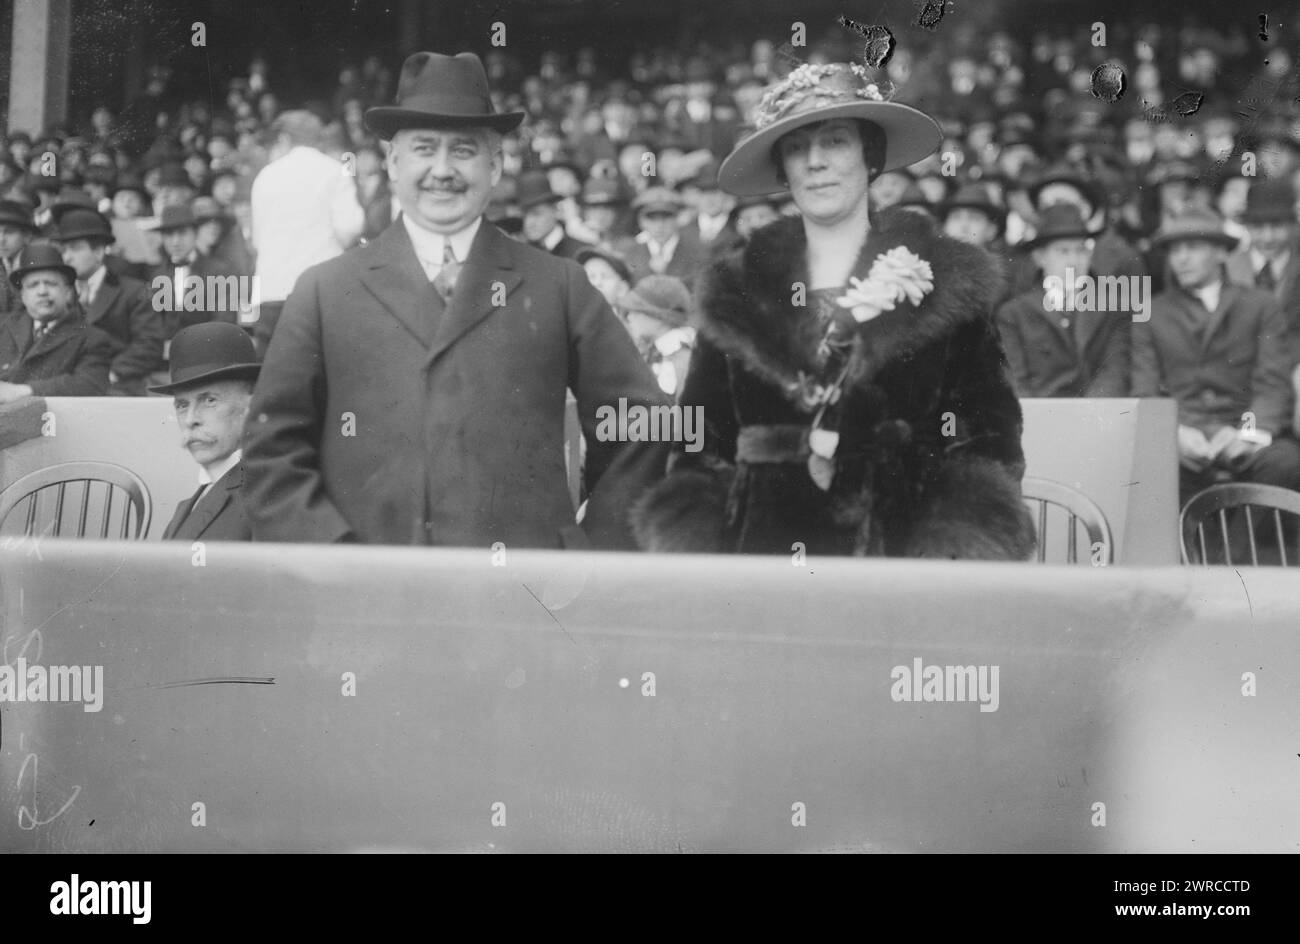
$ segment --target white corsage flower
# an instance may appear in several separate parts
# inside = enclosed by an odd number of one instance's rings
[[[921,259],[905,247],[900,246],[876,257],[866,279],[850,278],[850,287],[843,296],[836,299],[838,305],[850,309],[855,320],[861,323],[871,320],[905,300],[916,306],[933,290],[933,274],[930,263]]]

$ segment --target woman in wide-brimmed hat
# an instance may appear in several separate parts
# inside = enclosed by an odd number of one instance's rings
[[[739,196],[788,191],[800,213],[755,231],[745,249],[716,263],[702,276],[696,320],[700,335],[680,401],[684,408],[702,407],[706,430],[702,451],[674,453],[666,477],[633,511],[641,546],[655,550],[1025,559],[1034,547],[1033,525],[1021,500],[1021,413],[990,313],[1002,284],[998,264],[985,251],[938,234],[932,221],[912,211],[892,209],[869,215],[868,187],[875,175],[917,162],[935,150],[942,137],[936,122],[914,108],[892,102],[857,64],[804,65],[764,94],[751,133],[739,142],[720,168],[721,186]]]

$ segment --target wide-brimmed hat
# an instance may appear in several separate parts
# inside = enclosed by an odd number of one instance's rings
[[[228,322],[212,321],[183,328],[172,339],[170,347],[170,383],[147,387],[150,392],[167,394],[203,383],[229,379],[256,380],[261,369],[252,339],[242,328]]]
[[[164,208],[161,213],[156,224],[148,228],[161,232],[165,232],[178,229],[197,226],[197,221],[191,208],[188,204],[176,204]]]
[[[772,158],[772,146],[785,134],[803,126],[838,118],[864,119],[880,128],[884,135],[885,153],[878,173],[915,163],[939,148],[943,136],[937,122],[917,109],[887,100],[885,94],[868,79],[866,69],[856,64],[834,63],[822,65],[804,64],[766,92],[754,115],[754,131],[739,141],[718,170],[721,188],[735,195],[779,193],[787,188],[778,181],[778,167]]]
[[[1071,186],[1082,194],[1094,210],[1104,206],[1104,198],[1093,182],[1084,176],[1082,172],[1068,165],[1058,164],[1048,168],[1033,181],[1028,191],[1031,202],[1036,206],[1040,192],[1050,184],[1061,183]]]
[[[575,255],[575,260],[580,264],[584,264],[589,260],[595,258],[605,261],[615,272],[621,278],[630,285],[632,281],[632,277],[630,268],[626,261],[616,254],[597,247],[588,247],[578,251]]]
[[[1234,248],[1239,242],[1238,238],[1225,230],[1223,220],[1216,212],[1200,207],[1191,207],[1170,219],[1153,235],[1151,240],[1153,247],[1166,245],[1181,240],[1202,240],[1223,245],[1229,249]]]
[[[25,229],[32,232],[37,232],[37,227],[35,223],[33,210],[24,203],[14,200],[5,199],[0,201],[0,223]]]
[[[68,241],[78,239],[95,240],[110,243],[114,241],[114,234],[110,222],[96,211],[83,208],[73,208],[62,213],[58,218],[53,238],[60,241]]]
[[[666,187],[650,187],[638,194],[633,203],[634,209],[639,213],[645,212],[664,211],[675,213],[685,205],[682,199],[677,193]]]
[[[71,267],[64,263],[60,250],[51,244],[42,242],[30,244],[22,249],[17,258],[16,263],[9,275],[10,282],[16,288],[20,287],[23,276],[31,272],[42,270],[56,270],[65,275],[71,285],[76,280],[76,271]]]
[[[962,208],[978,210],[984,213],[1001,229],[1005,224],[1007,213],[1006,208],[993,199],[988,185],[983,183],[968,183],[960,186],[954,196],[941,205],[940,210],[945,216],[953,210]]]
[[[1032,250],[1054,240],[1065,239],[1085,239],[1095,237],[1099,231],[1090,228],[1076,205],[1069,203],[1056,203],[1048,206],[1041,213],[1034,237],[1024,244]]]
[[[691,308],[691,294],[683,281],[673,276],[652,274],[644,277],[628,292],[619,299],[618,306],[626,312],[637,312],[650,315],[676,327],[684,326],[688,322]]]
[[[1247,192],[1246,205],[1241,215],[1241,222],[1246,224],[1257,223],[1297,223],[1296,208],[1296,192],[1287,178],[1257,180]]]
[[[528,171],[520,176],[516,186],[515,201],[522,210],[526,210],[536,205],[549,202],[554,203],[563,199],[560,195],[554,192],[550,185],[548,176],[543,170]]]
[[[467,127],[485,126],[503,133],[516,129],[525,116],[525,112],[497,113],[491,101],[486,73],[479,56],[465,51],[452,56],[429,52],[420,52],[409,56],[403,65],[394,106],[372,107],[365,112],[364,123],[370,130],[388,140],[400,129],[441,126]]]

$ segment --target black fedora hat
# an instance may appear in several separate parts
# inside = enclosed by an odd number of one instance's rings
[[[405,59],[399,80],[395,105],[374,107],[367,110],[364,116],[365,126],[384,139],[390,139],[400,129],[442,126],[466,127],[485,126],[503,133],[516,129],[525,116],[524,112],[498,113],[492,104],[484,65],[476,54],[464,52],[451,56],[429,52],[418,52]]]
[[[1006,208],[993,199],[989,186],[983,183],[968,183],[960,186],[954,196],[941,205],[941,212],[945,216],[954,209],[973,209],[985,213],[1000,229],[1004,226],[1007,214]]]
[[[1297,194],[1287,178],[1276,178],[1255,181],[1247,192],[1246,205],[1241,215],[1241,222],[1246,224],[1259,223],[1297,223],[1296,206]]]
[[[16,263],[9,275],[10,282],[16,288],[20,287],[23,276],[34,271],[47,270],[56,270],[64,274],[70,284],[75,283],[76,273],[73,268],[64,263],[60,250],[47,242],[31,243],[19,253]]]
[[[114,242],[114,234],[110,222],[96,211],[82,208],[67,209],[58,218],[53,238],[60,241],[68,241],[76,239],[98,240],[107,243]]]
[[[1037,248],[1051,241],[1061,239],[1085,239],[1095,237],[1099,231],[1090,229],[1077,206],[1070,203],[1056,203],[1050,205],[1041,212],[1037,229],[1033,238],[1024,243],[1029,249]]]
[[[1094,211],[1104,205],[1104,199],[1093,182],[1088,179],[1079,171],[1068,165],[1059,164],[1046,169],[1032,184],[1029,189],[1030,200],[1036,207],[1042,190],[1052,184],[1066,184],[1078,191],[1088,202]]]
[[[164,208],[159,217],[157,224],[149,228],[160,232],[164,232],[189,227],[197,227],[197,221],[191,208],[188,204],[175,204]]]
[[[1182,240],[1197,240],[1220,244],[1229,249],[1234,248],[1240,240],[1225,230],[1222,218],[1216,213],[1210,210],[1198,207],[1191,207],[1169,220],[1151,237],[1152,247],[1158,247]]]
[[[31,232],[37,232],[33,211],[29,206],[18,200],[0,200],[0,223],[25,229]]]
[[[523,211],[541,203],[561,201],[563,198],[552,190],[547,173],[540,171],[529,171],[519,177],[517,184],[515,201]]]
[[[172,339],[170,349],[170,383],[147,387],[149,392],[167,394],[200,384],[229,379],[256,380],[261,369],[251,337],[242,328],[228,322],[212,321],[183,328]]]

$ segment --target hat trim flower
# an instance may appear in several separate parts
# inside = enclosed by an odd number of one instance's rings
[[[856,99],[882,103],[889,100],[876,83],[867,82],[868,77],[866,68],[856,64],[829,63],[801,65],[765,93],[754,113],[753,124],[758,131],[774,123],[797,107],[837,104]],[[823,78],[834,80],[823,84]]]

